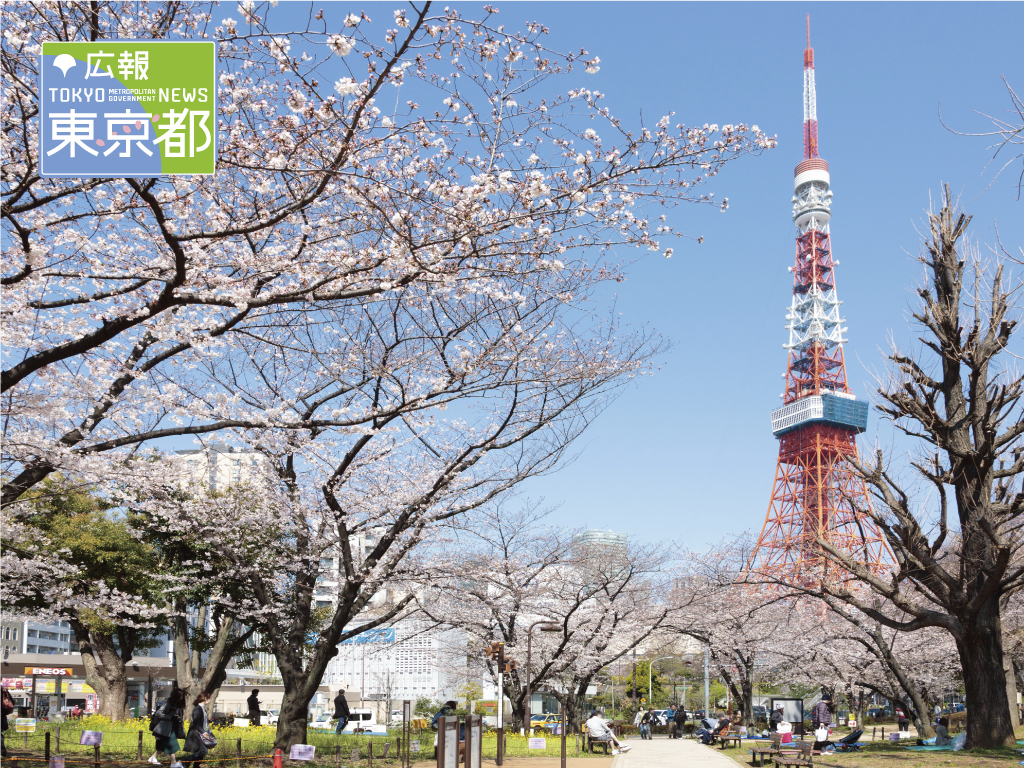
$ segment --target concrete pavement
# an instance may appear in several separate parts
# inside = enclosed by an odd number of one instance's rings
[[[683,765],[687,768],[737,768],[737,763],[722,753],[719,747],[711,747],[703,745],[691,738],[670,740],[666,737],[655,736],[652,740],[642,740],[638,737],[630,738],[627,743],[633,748],[629,751],[618,755],[614,758],[611,768],[678,768]],[[749,756],[749,752],[732,749],[727,750],[732,754]]]

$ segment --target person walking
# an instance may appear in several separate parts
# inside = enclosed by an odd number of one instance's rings
[[[189,754],[183,756],[182,764],[183,768],[188,768],[196,761],[201,761],[209,751],[205,743],[204,736],[209,730],[209,721],[205,706],[210,697],[205,693],[200,693],[197,698],[191,714],[190,722],[183,749]]]
[[[184,738],[183,711],[185,704],[185,692],[177,688],[172,691],[167,701],[163,702],[152,716],[150,728],[154,735],[156,743],[156,750],[147,762],[154,764],[160,764],[159,754],[169,754],[172,762],[169,768],[183,768],[182,764],[177,760],[176,754],[181,748],[177,738]]]
[[[676,712],[676,705],[672,703],[666,713],[666,722],[668,734],[668,738],[671,739],[675,738],[676,728],[675,718]]]
[[[15,704],[12,696],[6,687],[2,687],[2,706],[0,706],[0,710],[2,710],[2,728],[0,728],[0,756],[7,757],[8,753],[6,746],[4,733],[9,729],[8,715],[13,713],[15,709]]]
[[[261,725],[261,709],[258,697],[259,689],[253,689],[250,696],[247,698],[248,712],[248,716],[250,724],[257,727]]]
[[[334,718],[338,721],[336,727],[336,734],[342,734],[349,721],[351,713],[345,696],[345,692],[342,688],[334,700],[335,711],[334,712]]]
[[[640,727],[641,738],[645,740],[650,740],[652,737],[653,727],[656,722],[656,717],[654,714],[653,707],[644,712],[641,718]]]

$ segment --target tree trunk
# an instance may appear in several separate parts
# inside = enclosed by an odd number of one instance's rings
[[[1017,702],[1017,690],[1016,680],[1013,669],[1013,662],[1008,653],[1004,655],[1004,673],[1006,680],[1006,690],[1008,706],[1011,718],[1011,723],[1015,726],[1020,724],[1020,712]]]
[[[119,722],[128,718],[128,700],[127,679],[125,664],[117,650],[112,635],[92,632],[78,619],[71,619],[69,623],[78,640],[85,673],[86,682],[95,689],[99,697],[99,714],[107,717],[113,722]]]
[[[990,749],[1014,745],[1015,739],[1007,695],[1007,683],[1005,678],[1001,627],[998,599],[990,599],[977,614],[973,624],[965,624],[967,630],[956,641],[962,667],[967,701],[967,749]]]
[[[747,674],[742,681],[743,701],[742,716],[743,724],[750,728],[756,728],[756,722],[754,717],[753,700],[753,682],[751,674]],[[752,669],[748,671],[752,672]]]

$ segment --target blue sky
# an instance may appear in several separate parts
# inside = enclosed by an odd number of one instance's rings
[[[601,58],[601,71],[579,83],[606,93],[606,105],[628,125],[675,110],[677,122],[755,123],[779,138],[779,147],[761,157],[738,161],[708,188],[731,201],[727,214],[700,207],[677,208],[670,223],[704,239],[702,246],[684,240],[671,260],[646,256],[618,289],[616,307],[630,323],[650,323],[674,342],[659,373],[619,397],[584,436],[578,460],[554,475],[528,482],[523,493],[560,505],[551,522],[621,530],[645,539],[674,538],[698,549],[732,532],[761,528],[767,506],[778,451],[767,416],[778,405],[786,363],[784,312],[790,298],[795,229],[790,218],[793,168],[801,158],[801,84],[806,12],[810,14],[818,90],[819,139],[822,156],[829,161],[834,194],[832,232],[839,295],[848,321],[847,372],[857,397],[867,398],[888,337],[914,339],[906,320],[923,273],[916,260],[925,211],[946,181],[975,216],[970,232],[984,245],[995,243],[996,230],[1013,252],[1024,242],[1024,204],[1015,200],[1020,161],[992,184],[990,139],[956,136],[939,124],[939,105],[947,125],[965,131],[985,131],[990,123],[975,111],[1002,115],[1011,105],[1000,75],[1024,93],[1020,33],[1024,26],[1024,4],[497,3],[507,29],[535,18],[551,28],[550,45],[563,51],[584,47]],[[862,446],[893,446],[892,431],[872,412]],[[456,4],[468,16],[477,6]]]

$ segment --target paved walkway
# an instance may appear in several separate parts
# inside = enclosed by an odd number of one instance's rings
[[[651,740],[642,740],[638,737],[630,738],[627,743],[633,748],[629,751],[614,757],[611,768],[678,768],[683,765],[687,768],[737,768],[737,763],[722,753],[718,747],[705,746],[692,739],[671,739],[656,736]],[[730,752],[737,755],[744,754],[749,756],[749,752],[731,749]]]

